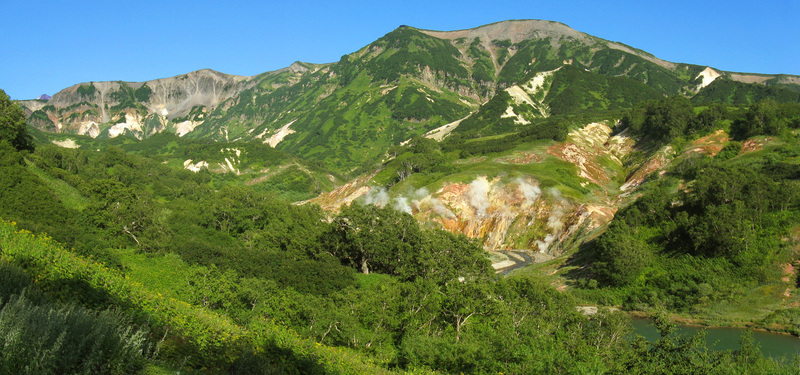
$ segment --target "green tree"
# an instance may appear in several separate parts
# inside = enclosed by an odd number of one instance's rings
[[[410,280],[419,277],[442,284],[461,278],[470,279],[477,277],[486,277],[492,273],[489,261],[486,257],[483,249],[476,241],[472,240],[461,234],[456,235],[443,230],[424,230],[421,234],[421,242],[415,247],[415,251],[405,254],[398,272],[403,278]]]
[[[652,262],[653,256],[646,243],[636,237],[635,230],[628,225],[625,220],[614,220],[606,233],[597,240],[598,256],[598,261],[593,267],[600,277],[614,285],[623,286],[633,284]]]
[[[17,150],[27,150],[32,151],[34,148],[32,137],[27,132],[25,116],[23,111],[17,104],[12,102],[7,94],[2,90],[0,90],[0,141],[5,140],[9,141]]]
[[[779,105],[773,100],[769,99],[753,104],[743,118],[733,123],[731,127],[731,133],[734,139],[739,140],[743,140],[758,135],[780,135],[787,127],[787,120],[778,115],[779,109]]]
[[[657,101],[648,102],[634,109],[624,116],[623,120],[623,124],[631,128],[633,132],[639,134],[648,138],[659,146],[667,144],[677,137],[684,135],[695,118],[692,105],[688,99],[678,96],[674,96]]]
[[[362,273],[366,274],[370,273],[370,266],[375,271],[391,274],[395,274],[398,267],[402,265],[402,260],[418,247],[420,232],[418,224],[412,216],[389,207],[381,208],[370,205],[353,204],[343,208],[339,216],[334,219],[332,231],[328,246],[330,252],[344,261],[360,269]]]
[[[718,122],[722,120],[728,116],[727,109],[724,105],[718,103],[714,103],[698,114],[695,120],[691,125],[691,130],[700,134],[705,134],[719,127]]]

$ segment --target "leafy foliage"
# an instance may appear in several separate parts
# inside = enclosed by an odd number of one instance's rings
[[[725,352],[710,350],[705,343],[704,331],[689,337],[681,337],[675,334],[675,326],[668,321],[663,315],[658,315],[654,321],[661,337],[652,344],[641,337],[637,337],[632,344],[633,354],[624,365],[624,372],[629,372],[643,374],[690,374],[694,373],[717,374],[742,373],[790,373],[790,366],[782,366],[777,361],[767,358],[760,354],[758,346],[754,341],[751,332],[746,333],[741,337],[742,349],[732,352]]]
[[[371,64],[366,67],[376,82],[381,81],[391,82],[398,80],[401,75],[406,74],[417,73],[423,69],[428,68],[437,74],[441,74],[444,79],[455,83],[468,77],[468,71],[462,66],[457,57],[460,56],[460,52],[452,45],[444,40],[428,36],[418,31],[408,27],[401,27],[387,34],[372,44],[373,48],[381,48],[390,49],[394,52],[379,60],[372,60]]]
[[[18,150],[27,150],[32,151],[34,147],[32,138],[28,133],[26,127],[26,120],[23,111],[17,104],[13,103],[5,92],[0,89],[0,142],[8,142],[12,146]]]
[[[690,188],[673,192],[668,179],[619,213],[610,227],[595,243],[598,261],[592,266],[599,279],[610,285],[625,287],[631,306],[664,306],[676,309],[686,309],[696,304],[708,302],[738,287],[758,283],[774,277],[774,264],[785,255],[786,248],[779,240],[787,230],[799,222],[797,210],[800,205],[796,175],[782,173],[770,160],[779,160],[795,150],[778,148],[757,159],[688,159],[676,168],[675,176],[689,182]]]
[[[769,86],[753,83],[744,83],[724,78],[718,78],[713,82],[695,95],[691,99],[693,103],[700,104],[720,103],[738,105],[750,105],[768,99],[778,102],[800,102],[800,92],[790,90],[776,86]]]
[[[403,280],[411,281],[417,278],[421,278],[439,283],[445,283],[462,278],[472,278],[487,275],[489,268],[481,248],[475,243],[463,237],[454,236],[450,232],[421,230],[412,216],[389,207],[379,208],[375,206],[355,204],[344,208],[334,222],[330,234],[325,236],[328,242],[324,245],[333,254],[352,266],[359,268],[362,273],[377,272],[399,276]],[[441,258],[449,259],[444,264],[437,261]]]
[[[0,304],[0,342],[4,349],[0,354],[0,369],[9,373],[71,373],[104,374],[136,373],[144,367],[144,361],[149,352],[146,332],[129,326],[126,318],[118,312],[104,311],[98,314],[78,306],[61,306],[51,303],[35,303],[22,294],[6,297]]]
[[[758,135],[770,135],[775,136],[779,135],[790,127],[795,128],[800,127],[800,103],[793,103],[779,104],[773,100],[764,100],[752,105],[745,114],[744,118],[739,119],[732,124],[731,129],[731,134],[735,139],[742,140]]]
[[[89,98],[93,97],[97,90],[93,83],[88,83],[90,84],[83,84],[79,86],[76,90],[78,94],[82,97],[86,97]]]
[[[632,132],[646,137],[659,146],[667,144],[674,139],[687,133],[695,116],[691,102],[683,97],[676,96],[656,101],[651,101],[638,106],[626,115],[622,121],[623,125],[629,127]]]
[[[649,100],[654,100],[663,96],[660,91],[628,77],[622,77],[608,76],[582,70],[578,67],[570,65],[565,65],[555,73],[552,86],[545,101],[549,106],[553,115],[574,114],[583,111],[613,110],[628,109],[639,103]]]

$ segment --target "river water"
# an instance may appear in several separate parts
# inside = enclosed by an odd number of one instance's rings
[[[764,355],[775,358],[785,357],[790,358],[800,354],[800,339],[794,336],[758,331],[753,331],[753,338],[757,344],[761,347],[761,351]],[[709,349],[722,350],[737,350],[740,348],[741,336],[745,329],[739,328],[717,327],[719,328],[707,328],[706,343]],[[650,341],[654,341],[659,338],[658,331],[650,319],[640,318],[633,318],[633,329],[635,334],[638,334]],[[692,335],[705,328],[703,327],[677,325],[678,333],[684,335]]]
[[[760,347],[762,352],[767,356],[775,358],[785,357],[790,358],[796,355],[800,355],[800,338],[794,336],[758,331],[753,331],[753,336],[754,340]],[[718,327],[720,328],[707,328],[706,342],[710,349],[721,350],[738,350],[740,347],[740,338],[745,329],[737,328]],[[634,333],[644,337],[650,341],[656,341],[659,337],[658,332],[651,320],[643,318],[633,318],[632,323],[634,329]],[[692,335],[703,329],[703,327],[677,325],[678,334],[687,335]]]

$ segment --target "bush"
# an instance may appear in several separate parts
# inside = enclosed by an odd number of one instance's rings
[[[71,374],[125,374],[136,373],[143,368],[148,347],[145,331],[131,328],[121,314],[111,311],[104,311],[99,314],[75,305],[64,307],[48,303],[36,305],[23,294],[11,296],[0,312],[0,347],[4,347],[0,355],[0,372],[9,373],[46,374],[50,373]]]

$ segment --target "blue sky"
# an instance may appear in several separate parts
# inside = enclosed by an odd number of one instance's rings
[[[35,1],[3,0],[0,4],[0,35],[4,36],[0,56],[0,86],[14,99],[28,99],[55,92],[81,82],[115,80],[140,81],[173,76],[204,68],[208,68],[231,74],[252,75],[285,67],[297,60],[316,63],[336,62],[341,56],[355,51],[403,24],[432,30],[458,30],[509,19],[541,19],[562,22],[577,30],[642,49],[666,60],[712,66],[721,70],[761,73],[780,73],[800,75],[800,0],[762,1],[556,1],[428,1],[408,0],[385,3],[377,1],[187,1]]]

